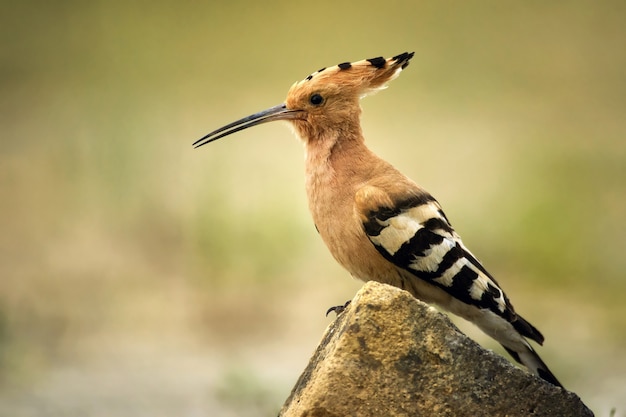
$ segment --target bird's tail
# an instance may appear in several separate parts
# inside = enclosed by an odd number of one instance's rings
[[[526,343],[526,349],[520,352],[511,349],[503,345],[502,345],[509,354],[519,363],[527,367],[530,371],[546,381],[556,386],[563,388],[562,384],[560,383],[540,357],[533,349],[527,341]]]

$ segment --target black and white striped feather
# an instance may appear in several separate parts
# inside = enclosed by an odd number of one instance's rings
[[[542,345],[544,338],[538,330],[516,313],[504,292],[496,281],[469,250],[464,245],[459,235],[455,232],[439,204],[432,196],[424,192],[397,203],[392,207],[383,206],[370,211],[363,225],[366,234],[380,254],[397,267],[409,272],[416,278],[424,281],[444,291],[457,300],[474,307],[489,316],[484,322],[490,322],[502,320],[507,321],[520,336],[523,349],[513,349],[507,341],[498,340],[512,356],[544,379],[560,386],[558,381],[528,343],[523,337],[527,337]]]

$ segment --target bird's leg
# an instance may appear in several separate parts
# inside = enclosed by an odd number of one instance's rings
[[[327,317],[330,312],[335,312],[337,316],[340,314],[350,305],[351,301],[352,300],[348,300],[344,305],[334,306],[329,308],[326,313],[326,315]]]

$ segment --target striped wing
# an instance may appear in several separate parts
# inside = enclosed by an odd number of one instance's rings
[[[463,244],[460,238],[451,226],[437,201],[427,194],[410,198],[392,207],[380,207],[365,214],[363,224],[366,234],[379,252],[388,260],[397,266],[410,272],[418,278],[442,289],[460,301],[493,312],[509,321],[515,321],[515,313],[507,298],[495,280]]]

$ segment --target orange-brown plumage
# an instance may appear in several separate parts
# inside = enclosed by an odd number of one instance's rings
[[[435,303],[458,315],[471,321],[503,345],[512,356],[542,378],[556,385],[561,385],[532,348],[526,338],[542,343],[544,338],[539,331],[517,314],[497,282],[465,246],[448,221],[439,204],[432,196],[366,147],[360,124],[360,98],[383,88],[407,66],[414,53],[404,53],[388,59],[376,58],[324,68],[293,84],[288,93],[285,103],[234,122],[207,135],[193,144],[200,146],[227,135],[258,124],[276,120],[289,120],[304,143],[306,155],[305,163],[306,187],[310,210],[317,229],[335,259],[355,277],[364,281],[375,280],[405,289],[424,301]]]

